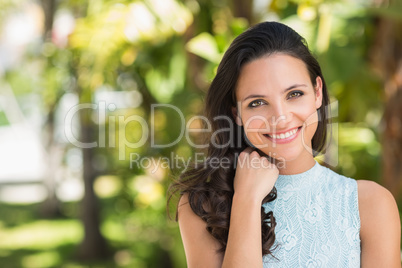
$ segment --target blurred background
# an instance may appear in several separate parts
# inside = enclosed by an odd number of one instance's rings
[[[195,151],[191,143],[197,140],[197,134],[183,135],[183,122],[190,122],[188,128],[197,128],[199,121],[190,118],[202,113],[204,96],[224,51],[235,37],[251,25],[266,20],[280,21],[292,27],[306,38],[310,48],[319,59],[332,99],[336,103],[334,117],[336,153],[331,156],[330,167],[345,176],[376,181],[390,190],[402,209],[402,5],[400,1],[374,0],[157,0],[64,0],[0,0],[0,266],[29,268],[40,267],[187,267],[177,224],[168,218],[166,210],[166,188],[183,168],[185,161],[194,157]],[[171,208],[174,219],[174,199]]]

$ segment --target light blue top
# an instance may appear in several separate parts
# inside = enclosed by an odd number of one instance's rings
[[[274,246],[279,246],[272,252],[278,260],[269,255],[263,257],[264,267],[360,267],[360,220],[358,208],[358,199],[357,184],[355,180],[340,175],[317,163],[312,168],[302,173],[294,175],[279,175],[275,186],[277,190],[277,198],[272,202],[263,205],[267,212],[272,210],[277,223],[275,230],[276,238]]]

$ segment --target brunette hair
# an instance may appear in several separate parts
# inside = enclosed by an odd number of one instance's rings
[[[243,127],[235,124],[231,108],[236,107],[235,89],[242,66],[254,60],[277,53],[287,54],[304,62],[307,68],[312,84],[316,87],[316,77],[320,77],[323,83],[322,94],[322,105],[317,111],[319,118],[317,129],[312,139],[312,147],[314,156],[324,149],[326,141],[328,114],[327,108],[329,103],[327,88],[319,64],[309,50],[304,38],[288,26],[277,22],[263,22],[250,28],[235,38],[224,55],[218,67],[216,75],[211,84],[205,100],[205,115],[210,124],[211,134],[207,137],[208,145],[206,161],[201,165],[195,162],[192,168],[182,173],[178,180],[171,185],[171,194],[168,200],[179,190],[181,195],[187,193],[190,206],[194,212],[206,222],[207,230],[221,245],[220,251],[225,252],[228,237],[232,200],[234,192],[233,181],[235,175],[237,155],[250,145],[245,136]],[[274,227],[277,225],[272,211],[267,212],[261,206],[262,246],[262,255],[272,254],[272,249],[275,239]],[[216,165],[211,165],[212,160],[227,158],[231,164],[217,169]],[[276,189],[274,189],[265,197],[262,203],[271,202],[276,198]],[[221,131],[228,128],[232,131]],[[220,118],[225,118],[225,120],[216,120]]]

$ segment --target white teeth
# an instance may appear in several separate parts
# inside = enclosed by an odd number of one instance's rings
[[[298,128],[296,128],[292,130],[285,133],[277,134],[272,134],[268,136],[270,136],[275,139],[284,139],[289,137],[293,135],[297,132]]]

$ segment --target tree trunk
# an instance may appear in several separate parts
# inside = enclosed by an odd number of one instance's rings
[[[51,40],[54,17],[56,6],[55,0],[41,0],[41,5],[44,12],[44,32],[43,36],[45,41],[47,41]]]
[[[100,211],[97,198],[93,188],[93,184],[96,177],[96,172],[94,169],[93,164],[94,148],[82,148],[83,156],[83,170],[84,192],[84,196],[81,205],[81,217],[84,229],[84,238],[80,246],[78,256],[81,259],[86,260],[103,259],[108,257],[108,250],[107,243],[100,231],[100,226],[101,222],[100,217]],[[96,133],[96,128],[90,119],[90,114],[91,110],[83,109],[80,114],[81,132],[81,142],[86,143],[93,142],[97,136],[92,134]]]
[[[60,168],[63,151],[63,148],[57,145],[54,139],[55,126],[54,122],[55,116],[55,111],[60,98],[56,98],[58,99],[49,107],[47,117],[44,128],[45,145],[47,153],[46,159],[48,168],[43,181],[45,187],[47,191],[47,197],[41,205],[40,209],[40,213],[43,217],[50,218],[55,218],[61,216],[60,202],[56,194],[57,186],[57,175]],[[45,16],[44,25],[43,42],[47,42],[51,41],[52,32],[54,16],[56,8],[55,0],[41,0],[41,5]],[[51,65],[48,59],[47,65]]]
[[[383,134],[382,145],[383,143],[383,182],[385,187],[389,189],[400,204],[401,200],[402,186],[402,105],[402,87],[400,87],[391,98],[389,98],[386,104],[383,120],[385,128]]]
[[[377,31],[371,53],[371,58],[374,68],[380,75],[384,81],[385,99],[385,109],[383,119],[382,137],[383,157],[383,169],[382,184],[391,191],[397,201],[402,202],[401,196],[402,192],[402,110],[400,105],[402,101],[402,37],[400,33],[402,32],[402,21],[384,16],[378,18],[377,23]],[[391,10],[393,2],[391,0],[388,8]]]
[[[232,5],[233,15],[236,17],[241,17],[246,19],[249,23],[250,24],[254,23],[253,18],[253,1],[251,0],[247,1],[241,0],[232,0]]]

